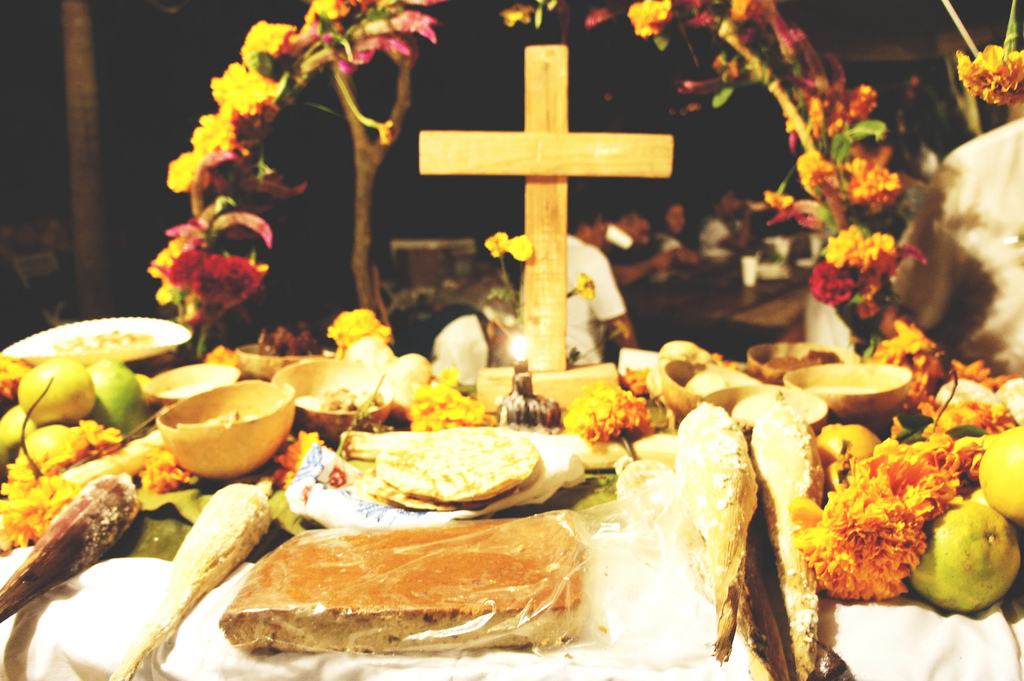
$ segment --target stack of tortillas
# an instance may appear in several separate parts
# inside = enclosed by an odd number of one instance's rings
[[[479,510],[505,495],[512,494],[539,471],[540,454],[529,439],[512,431],[496,428],[455,428],[430,434],[423,438],[388,450],[378,455],[375,466],[358,479],[357,486],[362,493],[374,501],[411,509],[444,511]]]

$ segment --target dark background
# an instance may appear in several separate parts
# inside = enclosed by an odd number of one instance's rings
[[[215,111],[208,82],[234,60],[250,26],[261,19],[299,25],[307,6],[298,0],[191,0],[176,14],[159,10],[157,0],[105,0],[92,4],[100,103],[102,175],[117,315],[158,315],[153,296],[158,284],[144,270],[166,241],[163,231],[190,218],[188,196],[173,194],[165,186],[167,163],[189,148],[189,137],[200,116]],[[674,92],[677,79],[707,76],[712,54],[700,30],[691,33],[699,65],[681,40],[662,53],[634,36],[625,17],[587,32],[582,26],[588,3],[574,1],[570,38],[570,128],[575,131],[660,132],[675,135],[675,169],[670,181],[632,180],[590,182],[607,197],[656,207],[670,195],[685,200],[693,223],[708,210],[711,196],[730,185],[749,198],[778,184],[792,166],[779,108],[762,87],[740,89],[723,109],[713,110],[707,97],[684,97]],[[440,19],[437,46],[420,39],[420,57],[414,72],[413,104],[403,131],[380,171],[375,194],[373,258],[386,277],[394,275],[387,242],[396,237],[474,237],[480,242],[495,231],[522,232],[523,179],[420,177],[416,166],[419,129],[522,129],[523,49],[527,44],[558,41],[557,23],[550,16],[539,31],[527,26],[505,27],[497,14],[512,0],[451,0],[424,10]],[[11,257],[42,247],[56,250],[63,269],[25,295],[68,298],[64,316],[76,314],[70,263],[70,222],[60,5],[56,0],[41,0],[0,6],[0,46],[4,75],[0,98],[0,241],[6,277]],[[265,303],[255,310],[255,325],[316,318],[356,305],[349,266],[353,183],[351,142],[345,121],[313,107],[298,105],[282,111],[266,144],[266,160],[292,183],[309,181],[305,195],[282,202],[268,217],[276,233]],[[838,50],[852,82],[869,82],[882,91],[883,111],[891,110],[906,78],[917,73],[941,95],[949,80],[940,57],[956,39],[939,3],[875,3],[879,13],[847,17],[844,3],[795,0],[780,6],[805,28],[820,51]],[[358,72],[357,85],[365,113],[384,119],[394,87],[390,62],[382,57]],[[976,2],[967,20],[1001,39],[1009,3]],[[337,99],[321,77],[302,98],[338,110]],[[910,6],[928,7],[930,19],[907,19],[904,11]],[[964,132],[952,129],[948,144],[963,142]],[[908,44],[899,46],[901,25]]]

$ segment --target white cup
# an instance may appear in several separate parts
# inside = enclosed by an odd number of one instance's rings
[[[808,235],[809,241],[810,257],[817,260],[820,255],[825,242],[825,235],[819,232],[812,232]]]
[[[606,241],[623,250],[629,250],[633,245],[633,238],[626,232],[615,224],[608,224],[605,237]]]
[[[740,259],[742,282],[745,287],[752,287],[756,285],[757,279],[757,272],[760,258],[756,255],[742,255]]]

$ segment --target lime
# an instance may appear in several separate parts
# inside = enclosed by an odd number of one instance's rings
[[[990,506],[1019,526],[1024,527],[1024,480],[1024,427],[1019,426],[997,434],[984,437],[985,450],[979,468],[979,481],[985,497]]]
[[[88,367],[88,372],[92,380],[96,396],[96,403],[87,417],[106,426],[117,428],[124,434],[130,431],[149,417],[149,410],[135,373],[123,362],[106,358],[98,361]]]
[[[95,403],[95,393],[91,377],[85,366],[78,362],[67,358],[54,358],[41,363],[32,369],[22,378],[18,388],[18,403],[28,413],[31,408],[30,418],[40,425],[55,423],[74,423],[88,415]]]

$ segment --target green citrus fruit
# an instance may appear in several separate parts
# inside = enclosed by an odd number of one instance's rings
[[[88,415],[95,403],[95,392],[91,378],[85,366],[78,362],[67,358],[54,358],[41,363],[28,372],[20,381],[18,389],[18,403],[27,412],[36,404],[30,415],[31,419],[40,425],[55,423],[74,423]]]
[[[93,382],[97,402],[87,417],[107,426],[116,428],[126,434],[149,417],[149,410],[135,373],[123,362],[104,358],[86,368]]]
[[[0,458],[3,466],[10,462],[20,447],[22,435],[22,427],[24,423],[26,436],[30,434],[37,429],[37,424],[32,420],[28,420],[26,425],[25,413],[20,405],[14,405],[0,419]]]
[[[1019,570],[1021,559],[1016,530],[1001,514],[989,507],[972,501],[951,504],[947,512],[926,525],[928,546],[918,566],[911,572],[910,583],[925,600],[941,608],[955,612],[968,613],[987,608],[999,601],[1012,586]]]
[[[979,468],[979,481],[985,497],[990,506],[1019,526],[1024,527],[1024,447],[1024,427],[1019,426],[998,434],[985,437],[985,449]]]
[[[25,438],[25,446],[22,451],[26,450],[33,461],[42,468],[47,460],[48,461],[61,452],[65,444],[72,435],[71,427],[61,424],[51,424],[40,427]]]

